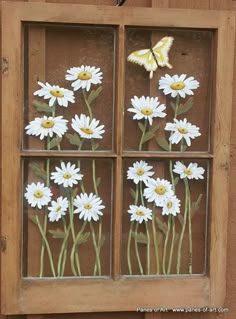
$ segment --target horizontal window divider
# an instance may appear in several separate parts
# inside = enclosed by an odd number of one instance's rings
[[[116,154],[109,152],[96,151],[98,152],[85,151],[38,151],[36,150],[26,151],[25,150],[20,152],[20,156],[23,157],[40,157],[61,158],[65,157],[66,158],[117,158],[117,154]]]
[[[146,151],[148,152],[141,151],[143,152],[125,152],[121,154],[121,157],[126,158],[167,158],[165,159],[174,158],[187,158],[192,159],[190,158],[199,159],[211,159],[215,156],[211,153],[205,152],[152,152]]]

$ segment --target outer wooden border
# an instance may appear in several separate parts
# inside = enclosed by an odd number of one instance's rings
[[[138,8],[127,7],[117,8],[105,6],[29,3],[11,3],[2,3],[2,55],[8,62],[8,69],[4,70],[2,80],[2,198],[2,234],[7,240],[7,250],[3,253],[1,270],[2,282],[2,313],[10,314],[62,313],[104,311],[128,311],[134,310],[138,307],[189,307],[222,306],[225,294],[226,247],[228,200],[228,179],[229,151],[232,93],[234,36],[234,15],[229,12],[168,9]],[[118,278],[119,264],[115,266],[114,279],[102,279],[87,280],[73,279],[53,280],[21,279],[20,269],[21,259],[21,216],[20,212],[21,202],[20,194],[21,186],[20,176],[21,172],[20,159],[21,149],[20,138],[21,134],[22,86],[21,25],[23,21],[42,22],[69,23],[102,24],[119,26],[119,37],[122,38],[122,30],[125,25],[212,29],[216,30],[217,46],[217,61],[215,79],[215,93],[213,125],[212,129],[214,138],[213,148],[209,158],[213,156],[213,171],[211,201],[211,216],[209,276],[205,277],[200,276],[139,279]],[[119,63],[118,79],[122,79],[123,66]],[[121,45],[118,57],[124,54]],[[118,263],[119,253],[114,256],[114,260]],[[122,103],[121,97],[117,96],[117,103]],[[118,150],[120,141],[118,136],[116,140]],[[119,221],[116,215],[115,221],[118,225]],[[121,116],[117,114],[119,122]],[[119,248],[119,243],[114,246]]]

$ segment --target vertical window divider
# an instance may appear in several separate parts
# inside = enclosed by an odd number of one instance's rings
[[[115,101],[115,153],[117,154],[115,166],[114,193],[114,206],[113,239],[113,279],[118,280],[120,276],[121,270],[121,262],[120,264],[121,256],[121,222],[122,200],[122,163],[123,141],[123,114],[124,92],[124,75],[125,71],[124,67],[125,43],[125,30],[124,25],[120,25],[117,32],[116,45],[116,57],[115,62],[116,62]]]

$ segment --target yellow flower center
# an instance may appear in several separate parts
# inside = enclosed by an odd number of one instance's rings
[[[65,179],[69,179],[73,176],[68,172],[67,172],[63,174],[63,178]]]
[[[183,90],[181,89],[185,88],[185,83],[183,82],[175,82],[173,83],[172,83],[170,87],[172,88],[170,89],[177,90]]]
[[[64,97],[64,94],[61,90],[57,89],[55,90],[51,90],[50,93],[52,95],[55,97]]]
[[[92,208],[92,205],[88,203],[89,204],[85,204],[84,207],[84,208],[88,210]]]
[[[83,127],[85,128],[81,128],[81,132],[82,130],[85,134],[92,135],[93,134],[93,130],[90,128],[89,128]]]
[[[144,115],[152,115],[153,114],[153,110],[151,108],[145,107],[147,108],[142,108],[141,113]]]
[[[188,133],[188,130],[185,128],[178,128],[179,133],[184,134]]]
[[[34,195],[35,198],[39,199],[43,197],[44,195],[44,193],[40,190],[36,190],[33,195]]]
[[[143,211],[139,210],[141,211],[137,211],[136,214],[138,216],[144,216],[145,215]]]
[[[172,208],[173,204],[170,200],[169,202],[167,202],[166,206],[168,209]]]
[[[190,169],[186,169],[185,168],[184,173],[189,176],[192,175],[192,170]]]
[[[159,195],[161,195],[165,194],[166,190],[166,188],[162,185],[160,185],[155,188],[155,192]]]
[[[82,71],[84,72],[80,72],[77,77],[79,79],[83,81],[84,81],[88,80],[92,78],[92,73],[87,71]]]
[[[60,211],[62,207],[60,206],[58,206],[56,210],[56,212],[59,212]]]
[[[139,168],[136,172],[136,173],[138,176],[142,176],[144,174],[144,170],[141,168]]]
[[[41,127],[46,128],[50,128],[54,127],[55,124],[53,120],[44,120],[43,122],[42,120]]]

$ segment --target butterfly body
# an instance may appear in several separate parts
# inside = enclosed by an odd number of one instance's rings
[[[153,72],[159,67],[157,66],[163,67],[167,66],[168,68],[172,68],[172,66],[169,62],[169,58],[168,54],[174,39],[173,37],[164,37],[158,42],[156,44],[153,48],[149,49],[145,49],[132,52],[128,57],[128,61],[136,63],[142,66],[146,69],[146,71],[150,72],[150,78],[154,77],[153,76]]]

